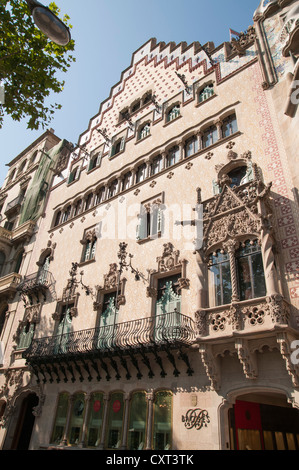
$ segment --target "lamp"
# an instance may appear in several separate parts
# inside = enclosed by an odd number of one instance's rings
[[[57,44],[62,46],[66,46],[71,40],[71,35],[68,27],[47,7],[35,0],[25,0],[33,17],[35,23],[38,28],[51,40]]]

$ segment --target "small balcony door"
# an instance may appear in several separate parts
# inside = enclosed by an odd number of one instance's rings
[[[155,340],[157,341],[165,339],[169,340],[174,339],[177,332],[180,326],[181,298],[179,291],[179,285],[178,280],[181,276],[180,273],[179,275],[163,278],[158,280],[158,292],[155,311]]]

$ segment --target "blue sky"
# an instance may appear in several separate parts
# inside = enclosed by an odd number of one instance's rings
[[[190,44],[196,40],[202,44],[212,40],[216,47],[225,41],[229,41],[229,27],[239,32],[244,31],[253,23],[253,14],[259,4],[259,0],[189,0],[185,3],[181,0],[149,0],[145,3],[138,0],[55,0],[61,11],[61,15],[67,13],[73,26],[72,35],[76,43],[75,53],[76,61],[62,78],[66,81],[63,93],[50,95],[50,103],[58,102],[63,106],[55,115],[50,126],[58,137],[77,143],[80,134],[87,129],[90,120],[98,111],[101,102],[108,98],[111,89],[119,80],[122,72],[130,65],[133,52],[154,36],[158,42],[174,42],[178,44],[183,41]],[[0,131],[0,187],[7,173],[7,164],[44,132],[42,128],[37,131],[29,131],[25,120],[17,123],[6,117],[3,127]],[[45,0],[38,0],[48,7],[50,1]]]

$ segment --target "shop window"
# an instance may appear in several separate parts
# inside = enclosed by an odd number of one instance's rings
[[[88,422],[86,443],[88,447],[97,447],[100,443],[101,436],[103,423],[103,412],[104,408],[103,395],[102,393],[93,393],[91,397],[90,404],[90,409]]]
[[[123,393],[119,392],[115,393],[112,393],[109,404],[108,417],[107,425],[106,442],[106,449],[119,449],[121,445],[123,434],[123,424],[124,404]]]
[[[55,422],[52,434],[51,441],[49,441],[53,444],[60,444],[64,436],[67,420],[67,416],[69,404],[69,396],[66,392],[59,395],[57,407],[56,412]]]
[[[217,142],[218,140],[218,133],[217,128],[216,126],[212,126],[205,130],[204,131],[202,140],[203,146],[203,148],[209,147],[211,145]]]
[[[153,428],[153,450],[170,450],[172,447],[172,393],[169,391],[160,391],[155,393],[154,405]]]
[[[222,136],[223,138],[228,137],[238,131],[236,116],[235,114],[232,115],[223,120],[222,129]]]
[[[146,392],[135,392],[132,396],[130,403],[129,428],[128,426],[128,450],[143,450],[145,446],[146,430],[147,408]]]
[[[206,87],[199,91],[198,98],[198,102],[200,103],[206,100],[212,96],[214,95],[214,89],[213,84],[210,84],[206,86]]]
[[[194,154],[199,150],[198,141],[197,137],[195,136],[192,137],[186,141],[185,146],[185,157],[188,157]]]
[[[77,445],[80,443],[82,435],[82,431],[84,415],[85,403],[85,395],[82,393],[76,393],[73,398],[73,403],[70,422],[69,435],[69,445]]]
[[[230,267],[229,255],[222,250],[219,250],[215,253],[210,255],[209,268],[209,281],[210,299],[212,306],[217,306],[230,303],[232,294],[231,276]]]
[[[263,262],[260,248],[257,241],[249,241],[248,239],[236,253],[237,268],[239,284],[239,292],[240,300],[246,300],[259,297],[262,297],[266,295],[266,289],[264,273]]]

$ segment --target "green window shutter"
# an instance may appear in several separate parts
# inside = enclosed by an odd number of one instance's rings
[[[33,323],[27,323],[23,328],[21,333],[20,336],[18,347],[18,349],[24,349],[29,347],[32,341],[35,329],[35,324]]]
[[[125,146],[125,137],[122,137],[120,145],[120,151],[123,151]]]

